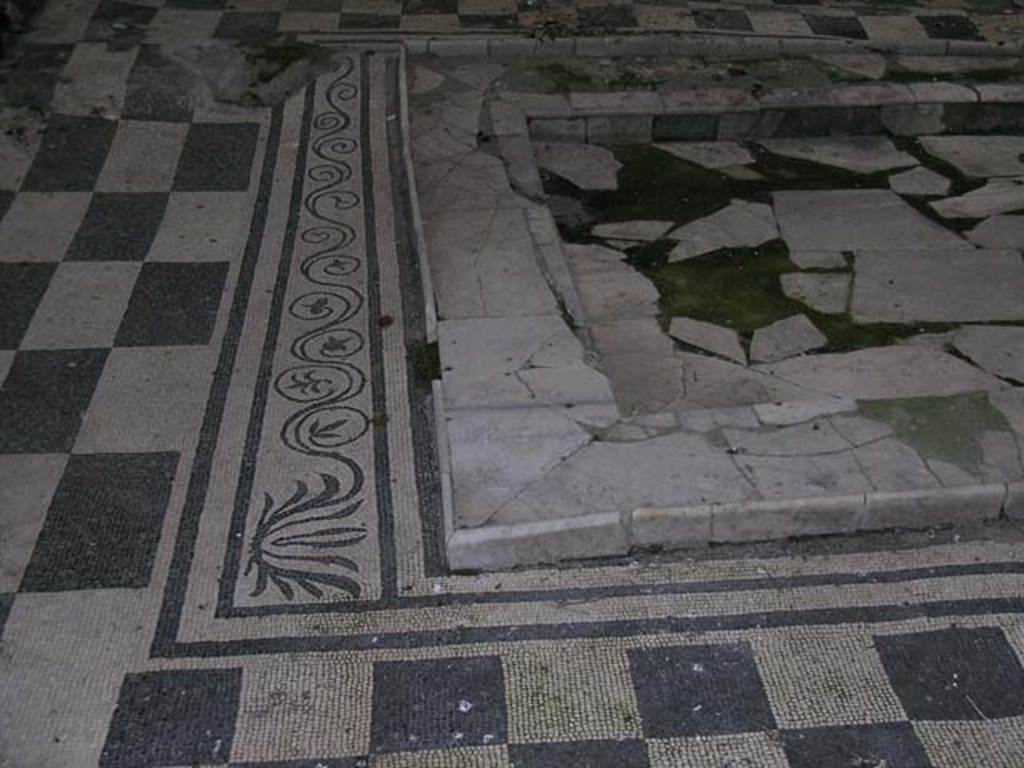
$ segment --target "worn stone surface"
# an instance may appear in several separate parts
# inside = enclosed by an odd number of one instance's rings
[[[816,250],[802,250],[790,248],[789,253],[789,259],[802,269],[843,269],[848,266],[845,255],[838,251]]]
[[[988,397],[990,403],[1000,411],[1006,419],[1017,436],[1021,446],[1024,448],[1024,389],[1019,387],[990,393]]]
[[[686,224],[670,233],[668,237],[679,242],[669,254],[669,261],[680,261],[724,248],[755,247],[778,237],[778,230],[771,207],[767,205],[734,199],[729,205],[704,218]]]
[[[977,189],[960,196],[948,198],[930,203],[931,207],[943,218],[980,218],[1024,210],[1024,179],[996,179]]]
[[[591,441],[591,436],[581,425],[552,408],[531,408],[527,409],[462,410],[451,413],[447,426],[449,437],[456,514],[461,525],[473,527],[486,523],[494,514],[528,485],[539,480],[567,457]]]
[[[890,190],[782,191],[773,193],[774,206],[781,233],[791,250],[851,251],[865,249],[918,249],[938,247],[969,247],[966,242],[921,214]]]
[[[842,137],[838,138],[806,138],[761,140],[761,145],[771,152],[784,156],[831,166],[858,173],[869,174],[917,165],[918,161],[912,156],[897,149],[888,139],[881,137]]]
[[[426,224],[427,243],[432,255],[431,264],[439,311],[445,318],[496,317],[552,314],[557,311],[557,304],[538,266],[533,241],[522,209],[510,208],[496,211],[478,210],[455,210],[433,216]]]
[[[909,447],[894,438],[887,438],[857,447],[854,452],[858,463],[864,470],[876,490],[883,491],[898,491],[936,487],[940,485],[939,480],[930,471],[922,459]]]
[[[662,332],[655,317],[645,317],[593,324],[590,330],[598,356],[597,365],[612,383],[616,400],[625,414],[655,412],[663,409],[682,395],[681,366],[674,354],[673,341]]]
[[[1024,175],[1024,137],[1018,136],[925,136],[920,138],[920,145],[931,154],[954,166],[964,174],[973,177],[1008,177]]]
[[[754,158],[746,148],[736,142],[726,141],[716,141],[714,142],[684,142],[656,143],[654,146],[680,158],[709,169],[720,170],[754,164]]]
[[[951,185],[950,180],[934,171],[921,167],[889,176],[889,184],[891,189],[898,194],[910,196],[935,196],[947,194]]]
[[[749,166],[729,166],[717,170],[727,177],[740,181],[761,181],[766,177]]]
[[[897,66],[902,69],[925,75],[961,74],[982,71],[996,71],[1012,69],[1017,64],[1014,58],[986,56],[972,56],[898,55],[895,60]]]
[[[693,353],[679,352],[677,356],[681,371],[676,374],[681,378],[679,399],[676,405],[681,408],[728,408],[756,403],[779,402],[831,397],[812,388],[801,386],[757,368],[746,367],[730,361]]]
[[[980,435],[979,442],[982,452],[982,471],[988,480],[996,482],[1007,481],[1011,482],[1019,480],[1024,476],[1024,465],[1022,465],[1021,452],[1016,439],[1012,433],[1002,431],[986,430]]]
[[[543,142],[534,144],[538,167],[555,173],[583,190],[614,190],[618,188],[617,175],[622,166],[611,151],[599,146],[574,142]]]
[[[854,446],[858,446],[875,441],[892,434],[893,430],[888,424],[863,417],[859,415],[844,415],[831,420],[832,425]]]
[[[969,240],[982,247],[1000,249],[1004,248],[1017,249],[1024,249],[1024,215],[997,215],[986,219],[966,233]]]
[[[828,340],[805,315],[794,315],[756,330],[751,341],[750,356],[753,362],[768,362],[780,360],[807,352],[826,345]]]
[[[943,132],[945,128],[944,115],[944,105],[940,103],[915,103],[913,104],[889,104],[882,107],[881,112],[881,122],[886,131],[896,136],[916,136]]]
[[[731,329],[709,323],[682,317],[673,317],[669,329],[669,335],[684,343],[726,358],[742,364],[746,364],[746,354],[740,342],[737,332]]]
[[[423,161],[417,168],[417,188],[420,192],[420,207],[429,236],[429,224],[438,217],[450,212],[470,210],[488,211],[495,208],[521,205],[523,200],[514,194],[500,158],[480,151],[471,152]]]
[[[1024,327],[994,326],[966,326],[953,335],[952,344],[960,352],[988,372],[998,376],[1024,383]]]
[[[786,295],[807,305],[816,311],[828,314],[840,314],[846,311],[850,287],[851,278],[850,274],[792,273],[781,275],[780,281],[783,291]]]
[[[523,318],[484,318],[440,322],[439,327],[439,342],[445,397],[449,408],[482,407],[500,407],[535,404],[609,402],[613,396],[601,373],[585,364],[583,347],[560,316],[536,316]]]
[[[438,73],[432,69],[422,64],[418,64],[410,71],[409,84],[409,93],[412,95],[420,95],[434,90],[440,86],[444,81],[444,76]]]
[[[657,316],[658,292],[648,279],[625,263],[625,255],[618,251],[594,244],[587,245],[567,244],[564,249],[571,273],[585,313],[589,323],[609,322],[614,320]]]
[[[752,406],[759,421],[765,425],[784,426],[811,420],[820,416],[857,411],[857,405],[855,401],[843,398],[831,398],[818,400],[759,404]]]
[[[723,429],[723,434],[731,448],[741,453],[762,456],[795,456],[838,452],[850,448],[849,444],[826,419],[817,419],[810,422],[768,430],[751,431],[728,429]]]
[[[715,431],[721,427],[731,427],[753,429],[760,427],[760,423],[753,408],[748,406],[741,407],[707,408],[683,410],[674,414],[680,427],[684,430],[704,434]]]
[[[1001,389],[1005,384],[952,355],[925,347],[907,345],[867,349],[844,353],[817,354],[754,367],[754,371],[770,374],[795,387],[800,387],[820,394],[857,399],[871,399],[949,395],[972,391]]]
[[[665,235],[672,226],[672,221],[643,220],[602,223],[596,226],[590,231],[594,236],[606,239],[614,239],[626,241],[640,241],[647,242],[656,240]]]
[[[713,446],[704,436],[676,433],[634,443],[594,442],[578,451],[520,494],[517,507],[499,512],[498,516],[503,522],[527,516],[575,516],[606,512],[625,512],[640,506],[661,506],[677,503],[700,503],[711,499],[740,500],[755,497],[755,491],[739,471],[729,455]]]
[[[925,462],[928,468],[943,486],[951,487],[956,486],[973,485],[978,482],[978,478],[954,464],[935,459],[930,459]]]
[[[767,499],[779,499],[792,500],[810,497],[865,493],[873,490],[872,484],[850,450],[822,455],[770,456],[757,456],[739,455],[735,461],[751,479],[761,496]],[[751,518],[759,513],[755,510],[750,510]]]
[[[1017,253],[1010,251],[973,251],[933,249],[929,251],[877,251],[858,253],[855,258],[855,277],[850,312],[859,322],[962,322],[1024,319],[1024,262]]]

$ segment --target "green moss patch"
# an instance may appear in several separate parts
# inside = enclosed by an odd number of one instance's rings
[[[545,190],[559,203],[551,207],[564,238],[576,242],[594,242],[590,232],[593,223],[651,219],[669,221],[678,226],[712,214],[736,199],[770,203],[772,192],[789,189],[814,190],[888,188],[888,173],[860,174],[827,165],[775,155],[752,142],[746,143],[757,161],[751,167],[765,178],[741,181],[684,160],[652,145],[624,145],[613,150],[623,166],[619,173],[617,191],[584,191],[548,172],[541,172]],[[754,330],[795,314],[806,314],[830,342],[823,352],[842,352],[888,345],[917,334],[945,332],[957,326],[950,324],[856,324],[849,315],[822,314],[783,293],[779,277],[787,273],[801,271],[789,258],[785,242],[777,240],[755,248],[726,249],[670,264],[667,257],[675,243],[662,241],[635,246],[627,251],[630,263],[648,277],[659,291],[663,323],[667,326],[672,317],[684,316],[732,328],[748,341]],[[926,154],[914,140],[900,140],[898,146],[923,160]],[[921,201],[908,201],[934,219],[937,215]],[[963,177],[947,173],[958,184],[964,184]]]
[[[407,345],[407,362],[416,379],[420,382],[425,384],[441,378],[441,368],[438,343],[432,343],[414,342]]]
[[[830,341],[824,352],[841,352],[888,345],[918,333],[947,331],[954,326],[943,324],[857,324],[847,315],[822,314],[783,293],[780,278],[783,274],[800,271],[789,258],[787,248],[780,239],[755,248],[725,249],[680,262],[668,263],[667,256],[672,247],[672,243],[660,242],[629,250],[630,263],[645,274],[659,291],[663,323],[667,326],[672,317],[684,316],[732,328],[747,340],[759,328],[795,314],[805,314]]]
[[[781,291],[779,276],[797,269],[789,259],[787,249],[781,241],[774,241],[757,248],[729,249],[674,263],[657,263],[650,249],[634,258],[633,263],[644,271],[659,291],[661,310],[666,319],[676,316],[685,316],[730,327],[744,334],[752,333],[755,329],[803,310],[803,305],[788,298]]]
[[[992,405],[984,392],[945,397],[929,397],[866,401],[859,403],[862,416],[884,422],[892,428],[898,438],[913,448],[922,458],[939,460],[954,464],[970,472],[976,472],[982,460],[981,449],[977,439],[985,430],[1010,431],[1010,426],[1001,412]]]

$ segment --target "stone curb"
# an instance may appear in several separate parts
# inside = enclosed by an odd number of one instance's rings
[[[610,143],[729,140],[845,134],[878,134],[913,135],[1004,131],[1017,132],[1024,128],[1024,86],[1017,84],[986,84],[970,85],[940,81],[904,83],[868,83],[819,88],[773,89],[756,98],[739,89],[713,88],[665,93],[610,92],[585,94],[554,94],[506,93],[503,98],[520,107],[526,115],[531,137],[536,140]]]
[[[418,192],[411,149],[408,95],[407,54],[404,47],[400,47],[399,80],[399,108],[402,134],[405,139],[402,143],[402,153],[408,187],[415,244],[419,264],[420,278],[424,304],[424,316],[426,343],[437,342],[437,311],[431,271],[428,256],[426,236],[420,209]]]
[[[985,41],[929,40],[924,41],[856,40],[831,38],[720,33],[689,33],[684,32],[598,37],[572,37],[543,40],[519,36],[431,36],[403,39],[410,53],[435,55],[441,57],[469,56],[504,57],[548,57],[685,56],[732,59],[737,60],[771,57],[788,54],[798,55],[869,51],[913,55],[1020,56],[1024,51],[1024,45],[999,44]]]
[[[445,57],[483,57],[488,58],[557,57],[673,56],[736,60],[792,55],[874,52],[908,55],[1014,57],[1024,55],[1024,46],[982,41],[938,40],[897,41],[891,40],[856,40],[821,37],[781,36],[707,32],[695,33],[680,32],[600,37],[569,37],[543,40],[519,35],[430,35],[361,33],[305,32],[298,39],[323,45],[356,44],[403,45],[409,54]]]
[[[1024,521],[1024,480],[1008,483],[1007,488],[1006,499],[1004,503],[1004,512],[1009,519],[1015,520]]]
[[[790,499],[775,499],[675,507],[650,507],[634,509],[626,518],[631,547],[674,547],[703,543],[733,543],[900,528],[912,529],[946,525],[976,524],[997,519],[1004,514],[1008,495],[1008,484],[987,484],[957,487]]]
[[[670,507],[641,507],[624,514],[610,513],[508,525],[485,526],[456,530],[447,538],[449,566],[456,570],[496,570],[521,565],[548,564],[564,560],[619,556],[646,549],[673,549],[711,544],[746,543],[800,537],[899,529],[911,530],[953,525],[974,525],[1006,517],[1024,521],[1024,481],[1012,483],[790,499],[777,499]]]
[[[621,516],[613,512],[578,517],[511,525],[498,525],[459,529],[448,538],[447,545],[449,567],[455,571],[496,570],[525,564],[550,563],[562,560],[625,555],[629,548]]]
[[[443,534],[447,546],[456,532],[455,522],[450,447],[447,429],[447,417],[442,382],[436,379],[431,382],[432,401],[434,412],[434,428],[438,457],[438,471],[441,488],[441,500],[443,519]]]

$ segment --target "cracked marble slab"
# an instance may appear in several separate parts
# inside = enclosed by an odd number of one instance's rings
[[[869,174],[918,165],[916,158],[898,149],[886,137],[861,137],[772,139],[759,142],[763,147],[772,153],[795,159],[826,165],[861,174]]]
[[[755,247],[778,237],[778,230],[771,206],[742,200],[733,200],[728,205],[712,214],[684,225],[671,232],[667,238],[679,242],[669,253],[669,262],[675,262],[691,258],[724,248]]]

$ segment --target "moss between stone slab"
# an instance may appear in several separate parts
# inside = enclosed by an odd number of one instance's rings
[[[887,188],[887,174],[858,174],[819,164],[775,155],[757,146],[749,145],[757,162],[749,167],[767,177],[760,180],[738,180],[682,159],[652,145],[628,145],[613,148],[614,154],[623,165],[618,176],[618,189],[613,191],[584,191],[551,173],[541,172],[543,184],[547,194],[574,198],[580,201],[592,220],[603,223],[639,219],[666,220],[679,225],[704,217],[725,206],[733,199],[769,203],[771,192],[789,189],[811,190],[832,189]],[[583,225],[559,221],[564,235],[574,241],[587,241],[588,230]]]
[[[775,154],[752,141],[748,146],[756,161],[752,168],[769,178],[757,184],[764,186],[765,192],[793,189],[806,190],[870,189],[888,188],[888,172],[868,173],[858,173],[821,163]],[[815,137],[819,138],[844,138],[842,137]]]
[[[251,49],[247,54],[247,58],[255,67],[257,80],[262,83],[269,82],[283,72],[290,66],[302,60],[309,60],[315,63],[319,63],[329,58],[329,52],[325,49],[316,45],[285,39],[284,41],[265,44]]]
[[[429,384],[430,381],[441,378],[441,368],[438,343],[431,343],[415,342],[407,345],[407,361],[410,369],[418,381]]]
[[[553,174],[542,172],[545,190],[565,202],[576,200],[579,208],[563,205],[553,210],[564,238],[577,242],[595,242],[589,231],[593,223],[649,219],[671,221],[677,226],[709,215],[735,199],[770,202],[771,192],[789,189],[811,190],[888,188],[888,172],[860,174],[827,165],[776,155],[753,143],[747,143],[756,161],[752,167],[767,178],[756,181],[737,180],[674,156],[649,144],[618,147],[613,150],[622,165],[617,191],[583,191]],[[830,341],[821,352],[841,352],[888,345],[916,334],[945,332],[958,326],[953,324],[917,323],[911,325],[854,323],[848,314],[822,314],[783,293],[779,277],[789,272],[814,272],[827,270],[801,270],[789,259],[786,244],[781,239],[755,248],[726,249],[669,265],[667,256],[674,244],[664,240],[627,249],[630,263],[647,276],[659,291],[663,325],[667,326],[672,317],[683,316],[731,327],[747,340],[756,329],[794,314],[805,313]],[[897,145],[923,162],[932,160],[914,140],[901,140]],[[923,201],[910,199],[911,204],[934,220],[939,217]],[[943,169],[959,189],[968,182],[954,170]]]
[[[945,397],[928,397],[865,401],[858,403],[861,415],[886,423],[894,430],[896,437],[909,445],[924,459],[935,459],[954,464],[969,472],[977,472],[982,459],[981,449],[977,438],[986,430],[1011,431],[1011,427],[1002,413],[990,403],[986,394],[981,392]]]
[[[619,189],[612,191],[582,191],[570,183],[550,173],[541,173],[547,194],[576,198],[594,221],[611,222],[638,219],[666,220],[678,223],[690,221],[709,214],[726,205],[734,196],[751,197],[750,183],[732,180],[721,174],[682,160],[649,145],[617,147],[613,152],[623,165],[618,177]],[[559,221],[564,234],[572,240],[585,241],[589,230]]]
[[[788,252],[782,241],[774,241],[757,248],[725,249],[680,262],[659,264],[653,246],[640,253],[631,252],[632,262],[649,277],[659,292],[661,310],[666,319],[678,316],[685,316],[730,327],[741,333],[749,334],[757,328],[803,310],[803,306],[784,296],[779,285],[779,275],[798,270],[788,257]]]
[[[625,68],[622,72],[606,81],[608,88],[612,91],[645,90],[654,90],[662,82],[640,71],[629,68]]]
[[[532,69],[542,78],[551,90],[558,92],[583,91],[594,90],[600,82],[587,73],[575,68],[559,63],[553,62],[538,64]]]
[[[801,271],[788,257],[788,250],[782,240],[776,240],[756,248],[725,249],[675,263],[667,263],[667,255],[673,244],[660,242],[629,250],[630,263],[650,279],[658,291],[663,323],[666,329],[672,317],[684,316],[732,328],[747,340],[759,328],[795,314],[805,314],[830,341],[821,352],[841,352],[887,345],[919,333],[947,331],[955,326],[944,324],[858,324],[847,315],[822,314],[783,293],[780,280],[783,274]]]

